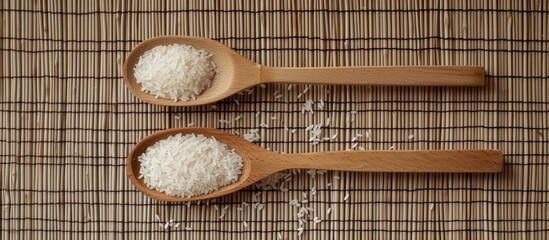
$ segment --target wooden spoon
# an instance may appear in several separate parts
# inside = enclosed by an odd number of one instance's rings
[[[126,161],[126,168],[129,179],[140,191],[153,198],[159,200],[175,202],[182,202],[214,198],[235,192],[279,171],[289,169],[315,169],[365,172],[501,172],[503,163],[502,152],[495,150],[443,150],[421,151],[406,150],[400,151],[344,151],[292,154],[275,154],[247,141],[240,137],[223,131],[207,128],[175,128],[157,132],[143,139],[133,148]],[[243,169],[238,181],[208,194],[200,195],[189,198],[170,196],[147,187],[143,180],[137,178],[140,174],[140,163],[137,158],[144,153],[148,147],[163,139],[179,133],[184,134],[200,134],[214,137],[236,151],[243,159]]]
[[[215,102],[260,83],[301,83],[324,84],[373,85],[424,86],[484,86],[484,67],[462,66],[418,66],[384,67],[338,67],[316,68],[279,68],[263,66],[253,62],[217,41],[196,37],[172,36],[163,36],[146,40],[134,48],[127,58],[123,68],[123,75],[126,85],[134,95],[146,102],[159,105],[174,106],[186,106],[201,105]],[[158,98],[141,90],[141,84],[137,83],[134,74],[134,68],[143,53],[157,46],[169,44],[184,44],[193,46],[198,49],[203,49],[213,54],[212,59],[220,71],[215,75],[210,88],[202,92],[195,100],[187,101],[176,101]]]

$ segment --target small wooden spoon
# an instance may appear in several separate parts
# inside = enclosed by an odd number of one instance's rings
[[[289,169],[315,169],[365,172],[501,172],[503,164],[502,153],[496,150],[444,150],[422,151],[344,151],[294,154],[275,154],[247,141],[240,137],[223,131],[207,128],[175,128],[157,132],[143,139],[133,148],[126,161],[126,169],[129,179],[138,190],[155,199],[174,202],[182,202],[214,198],[235,192],[279,171]],[[208,194],[200,195],[189,198],[170,196],[147,187],[143,180],[137,178],[140,174],[140,163],[137,158],[144,153],[148,147],[163,139],[179,133],[184,134],[200,134],[214,137],[236,151],[243,159],[243,169],[238,181]]]
[[[374,85],[423,86],[484,86],[484,68],[469,66],[417,66],[383,67],[337,67],[315,68],[278,68],[263,66],[253,62],[217,41],[196,37],[172,36],[163,36],[149,39],[136,46],[128,56],[123,68],[123,75],[126,85],[134,95],[146,102],[159,105],[174,106],[186,106],[201,105],[215,102],[260,83],[300,83],[323,84]],[[134,68],[143,53],[157,46],[169,44],[184,44],[193,46],[198,49],[203,49],[213,54],[212,59],[220,71],[215,76],[210,87],[197,96],[196,100],[186,101],[175,101],[168,99],[161,99],[145,92],[141,91],[141,84],[137,83],[134,74]]]

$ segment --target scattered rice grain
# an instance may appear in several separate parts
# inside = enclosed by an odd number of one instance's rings
[[[313,220],[313,223],[316,224],[320,223],[322,220],[316,216],[315,216]]]
[[[323,109],[325,104],[322,98],[320,98],[318,105],[317,103],[317,107],[320,111],[321,110]]]

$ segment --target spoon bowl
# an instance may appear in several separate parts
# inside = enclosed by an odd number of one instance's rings
[[[126,59],[123,68],[123,79],[128,89],[136,96],[146,102],[159,105],[172,106],[187,106],[202,105],[216,102],[255,85],[262,83],[298,83],[323,84],[372,85],[407,86],[484,86],[484,68],[474,66],[414,66],[370,67],[333,67],[311,68],[279,68],[263,66],[252,61],[240,55],[235,51],[216,41],[209,39],[197,37],[177,36],[162,36],[145,40],[134,48]],[[198,49],[203,49],[213,55],[212,59],[219,71],[212,80],[212,85],[197,96],[195,100],[183,101],[174,101],[170,99],[158,98],[141,90],[141,84],[137,83],[134,74],[134,67],[139,61],[140,56],[158,45],[182,44],[190,45]]]
[[[135,47],[128,56],[123,68],[123,78],[128,89],[136,96],[146,102],[159,105],[172,106],[187,106],[202,105],[215,102],[232,95],[242,90],[257,85],[261,66],[243,57],[231,49],[216,41],[204,38],[194,37],[170,36],[162,36],[149,39],[144,41]],[[157,46],[173,44],[183,44],[192,46],[198,49],[203,49],[214,56],[210,59],[216,64],[218,72],[212,81],[211,87],[206,89],[197,96],[195,100],[183,101],[175,101],[171,99],[158,98],[141,90],[141,84],[136,81],[134,74],[135,65],[139,62],[139,58],[146,52]]]
[[[277,154],[266,150],[235,135],[215,129],[207,128],[174,128],[157,132],[141,140],[131,151],[126,161],[126,171],[131,182],[138,190],[151,197],[158,200],[174,202],[183,202],[215,198],[235,192],[279,171],[289,169],[313,169],[366,172],[497,172],[502,171],[503,161],[501,152],[496,150],[437,150],[421,151],[407,150],[395,151],[391,150],[361,151],[344,151],[309,153],[293,154]],[[243,161],[242,173],[239,177],[238,181],[207,194],[199,195],[188,198],[169,195],[147,187],[143,179],[139,179],[140,173],[140,163],[137,158],[144,153],[148,147],[153,145],[160,140],[179,133],[184,134],[201,134],[208,137],[214,137],[219,141],[224,143],[242,157]]]

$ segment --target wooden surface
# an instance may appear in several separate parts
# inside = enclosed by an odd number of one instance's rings
[[[549,239],[549,216],[546,211],[549,200],[549,65],[549,1],[361,1],[153,1],[38,1],[0,0],[0,202],[0,239],[279,239],[299,239],[298,208],[288,203],[295,199],[304,207],[313,209],[303,227],[302,239],[330,240],[351,239]],[[153,200],[135,188],[126,175],[125,161],[132,148],[142,139],[159,130],[188,126],[217,128],[229,133],[243,135],[256,128],[261,138],[253,143],[259,147],[280,153],[301,154],[352,149],[388,150],[501,149],[504,161],[503,172],[496,174],[438,173],[369,173],[330,171],[284,171],[271,182],[260,182],[231,195],[188,205]],[[131,51],[144,40],[163,35],[180,35],[210,38],[263,66],[291,68],[370,66],[481,66],[485,68],[485,87],[409,87],[264,84],[210,105],[191,107],[173,107],[148,104],[135,96],[123,83],[123,63]],[[307,126],[322,123],[320,142],[313,145]],[[302,113],[304,102],[314,100],[313,113]],[[172,218],[179,228],[163,226]],[[315,216],[321,219],[321,223],[312,223]]]
[[[478,173],[487,172],[500,172],[503,168],[503,160],[501,152],[494,150],[441,150],[427,151],[379,150],[377,151],[350,151],[290,154],[287,157],[287,161],[280,163],[292,168],[349,171],[366,172],[411,172],[422,173],[437,172],[441,173],[448,172],[461,173],[474,172]]]
[[[357,67],[321,68],[283,68],[263,67],[261,70],[261,82],[266,83],[297,83],[330,84],[369,85],[394,86],[484,86],[484,69],[480,67],[454,66],[424,66],[420,67],[416,66],[408,67],[404,66],[386,67]]]
[[[136,188],[152,198],[163,201],[178,202],[194,201],[215,198],[230,194],[242,189],[262,180],[268,176],[283,170],[300,169],[308,169],[364,172],[412,172],[421,173],[434,172],[443,173],[447,172],[460,173],[500,172],[503,167],[503,160],[501,152],[496,150],[449,150],[427,151],[355,151],[324,152],[301,154],[276,154],[262,149],[238,136],[220,130],[209,128],[174,128],[157,132],[146,137],[133,148],[126,161],[126,171],[129,179]],[[169,195],[147,187],[143,180],[138,178],[140,170],[139,156],[146,152],[147,148],[160,141],[176,134],[189,134],[202,135],[215,138],[237,152],[243,158],[243,169],[238,181],[208,194],[199,195],[188,198]]]

